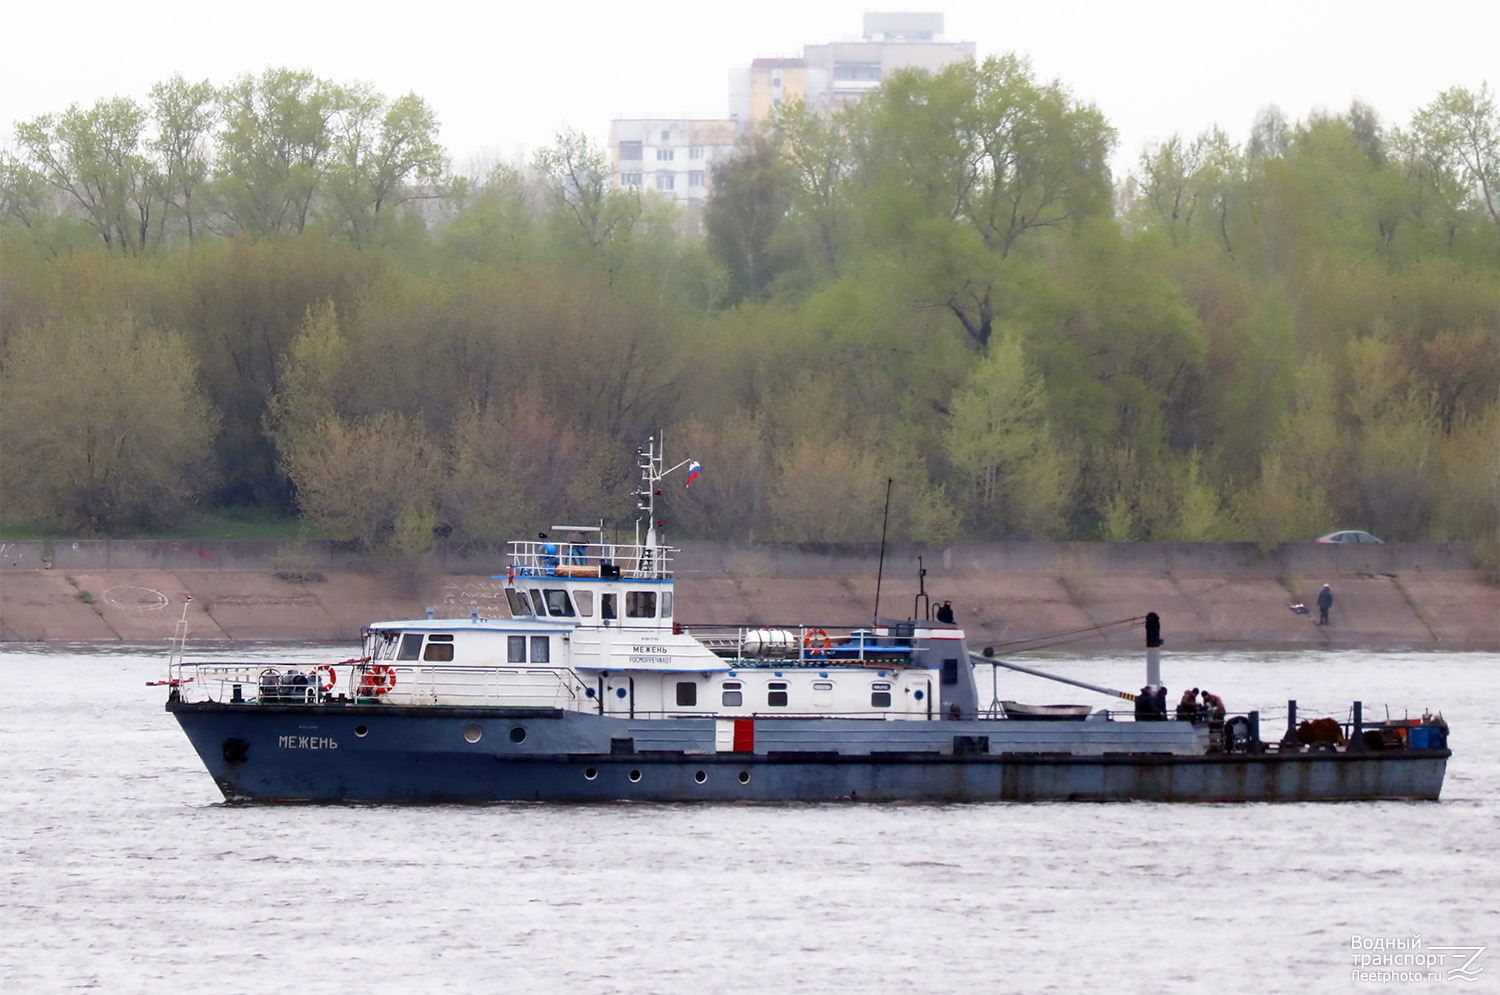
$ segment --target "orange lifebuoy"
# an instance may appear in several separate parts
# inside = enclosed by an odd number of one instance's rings
[[[827,631],[821,628],[808,630],[804,636],[803,641],[804,648],[813,656],[822,655],[829,649],[831,642]],[[819,639],[821,639],[821,645],[816,645]]]
[[[321,691],[327,692],[333,689],[336,683],[336,673],[333,665],[329,665],[325,664],[314,667],[310,675],[316,680],[319,673],[326,670],[328,676],[326,683],[321,683]]]
[[[364,674],[359,691],[360,695],[384,695],[393,688],[396,682],[395,670],[387,665],[376,665]]]

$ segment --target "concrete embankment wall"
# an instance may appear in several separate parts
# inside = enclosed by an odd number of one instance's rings
[[[931,598],[951,600],[974,645],[997,645],[1075,629],[1098,649],[1135,647],[1140,635],[1093,631],[1092,627],[1157,610],[1171,645],[1500,649],[1500,591],[1474,572],[1463,543],[1403,543],[1356,545],[1287,544],[1264,554],[1252,544],[1128,543],[970,543],[939,547],[899,544],[888,547],[881,566],[878,546],[689,542],[673,562],[680,582],[676,616],[686,624],[860,625],[873,617],[878,571],[880,616],[904,618],[922,610],[917,600],[919,557]],[[367,622],[418,616],[430,605],[439,617],[506,616],[502,556],[492,553],[437,552],[417,572],[322,541],[287,547],[275,542],[57,541],[0,543],[0,638],[8,640],[110,640],[148,643],[169,637],[187,594],[194,598],[188,617],[194,638],[245,641],[273,639],[352,639]],[[1288,610],[1288,602],[1312,604],[1323,582],[1332,584],[1336,599],[1330,627]],[[296,581],[288,568],[325,579]]]

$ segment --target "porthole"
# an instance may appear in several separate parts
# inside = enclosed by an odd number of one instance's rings
[[[706,780],[706,772],[702,770],[698,770],[694,776],[696,782],[700,784],[704,783]]]
[[[483,735],[483,731],[479,725],[470,725],[465,729],[464,736],[467,742],[471,743],[475,743],[479,742]]]
[[[515,743],[522,743],[526,738],[526,730],[522,727],[513,727],[510,731],[509,736],[510,740]]]
[[[749,783],[751,776],[749,771],[742,770],[738,776],[739,781],[741,784],[745,784]]]
[[[616,689],[616,694],[618,698],[622,699],[627,696],[627,689],[623,687]]]
[[[630,781],[633,783],[639,782],[641,778],[641,772],[637,769],[635,769],[630,771],[628,776]]]
[[[585,770],[584,773],[586,780],[593,781],[597,776],[597,770],[591,767]]]
[[[924,699],[924,691],[920,690],[916,690],[914,693],[914,698],[919,701]]]
[[[367,727],[363,725],[355,726],[355,735],[362,738],[366,736],[368,732]]]

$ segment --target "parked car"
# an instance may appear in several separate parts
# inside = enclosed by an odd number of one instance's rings
[[[1320,543],[1381,543],[1382,541],[1368,532],[1359,530],[1344,530],[1330,533],[1319,537],[1316,541]]]

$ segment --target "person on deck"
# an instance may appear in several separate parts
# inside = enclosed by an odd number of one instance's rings
[[[1333,597],[1329,583],[1325,583],[1317,598],[1317,603],[1320,615],[1319,622],[1320,625],[1327,625],[1329,621],[1329,611],[1333,602]]]
[[[1204,689],[1201,693],[1204,707],[1207,711],[1209,718],[1213,720],[1222,720],[1226,714],[1226,708],[1221,698]]]
[[[1135,721],[1148,721],[1154,719],[1154,696],[1149,686],[1143,686],[1135,698]]]
[[[945,600],[937,610],[936,614],[936,618],[940,623],[949,624],[954,624],[955,619],[953,610],[950,601]]]
[[[1195,687],[1184,693],[1176,708],[1176,719],[1191,721],[1197,713],[1199,689]]]
[[[1164,722],[1167,718],[1167,710],[1168,692],[1165,685],[1160,685],[1155,693],[1154,710],[1156,719]]]

